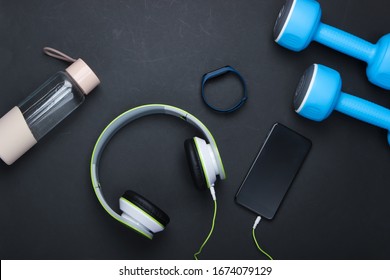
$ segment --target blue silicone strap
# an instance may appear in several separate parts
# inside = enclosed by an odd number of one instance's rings
[[[320,22],[317,32],[315,33],[314,40],[338,51],[351,56],[357,59],[364,61],[368,63],[373,57],[375,55],[376,47],[375,45],[351,34],[336,28]]]
[[[371,102],[349,94],[345,93],[341,93],[337,104],[335,108],[338,111],[360,120],[368,123],[385,129],[390,131],[390,110],[386,108]]]
[[[226,66],[205,74],[202,78],[201,95],[203,100],[207,106],[216,111],[223,113],[229,113],[234,111],[240,108],[245,102],[248,99],[247,94],[247,89],[245,81],[239,72],[232,67],[230,66]],[[205,85],[207,81],[216,77],[218,77],[225,74],[229,72],[235,74],[240,80],[243,87],[243,96],[241,100],[236,104],[230,108],[226,109],[224,109],[218,108],[210,104],[205,96]]]

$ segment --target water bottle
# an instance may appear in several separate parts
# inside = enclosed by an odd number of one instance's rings
[[[37,89],[0,119],[0,157],[6,164],[10,165],[14,162],[33,146],[45,135],[77,108],[84,102],[85,98],[100,82],[98,78],[88,65],[81,59],[74,59],[54,49],[48,48],[44,48],[45,53],[53,57],[61,59],[72,63],[65,71],[61,71],[57,73],[50,78]]]

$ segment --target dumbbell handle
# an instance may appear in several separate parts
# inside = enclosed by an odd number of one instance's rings
[[[390,110],[386,108],[371,102],[349,94],[342,92],[340,96],[337,104],[335,110],[360,120],[385,129],[390,131]]]
[[[323,23],[320,23],[316,33],[315,34],[313,39],[318,42],[336,50],[343,53],[351,56],[357,59],[362,60],[369,63],[374,55],[377,47],[373,44],[349,33]]]

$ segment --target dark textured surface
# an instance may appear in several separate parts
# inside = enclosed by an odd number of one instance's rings
[[[294,53],[275,44],[272,39],[273,25],[284,0],[212,0],[78,1],[74,0],[10,1],[0,0],[0,115],[4,114],[58,70],[62,70],[66,64],[44,56],[41,50],[46,45],[58,48],[71,55],[81,57],[95,70],[102,82],[81,107],[11,167],[0,163],[0,255],[2,259],[190,259],[205,237],[210,227],[213,205],[208,193],[199,191],[194,187],[186,163],[183,142],[197,133],[192,127],[171,117],[147,117],[131,124],[113,139],[102,160],[101,177],[109,203],[117,209],[120,195],[127,189],[133,189],[163,208],[170,216],[171,222],[165,231],[157,235],[153,241],[143,239],[108,216],[99,204],[92,189],[89,174],[89,161],[93,146],[102,129],[116,116],[127,109],[147,103],[165,103],[183,108],[196,116],[208,126],[217,141],[227,173],[227,180],[216,185],[219,210],[214,234],[200,257],[204,259],[263,259],[251,240],[251,229],[255,216],[234,203],[234,196],[273,122],[281,122],[312,140],[312,149],[273,221],[262,221],[258,229],[258,238],[261,245],[276,259],[390,259],[390,152],[385,131],[337,113],[320,123],[304,119],[294,113],[292,104],[294,92],[304,70],[312,63],[321,63],[340,71],[345,91],[386,106],[390,106],[390,93],[372,85],[366,79],[365,64],[314,43],[301,53]],[[322,0],[323,21],[374,42],[390,31],[389,0],[336,1]],[[204,73],[230,64],[246,78],[249,100],[239,111],[228,115],[219,114],[204,106],[200,94],[201,78]],[[241,90],[240,85],[233,79],[223,79],[208,86],[209,95],[214,91],[221,99],[221,104]]]

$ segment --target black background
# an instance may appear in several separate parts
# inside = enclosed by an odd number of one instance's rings
[[[55,47],[73,56],[83,58],[97,73],[102,83],[87,99],[83,105],[12,166],[0,165],[0,255],[2,259],[191,259],[209,230],[213,205],[208,193],[195,190],[184,157],[183,141],[199,133],[190,126],[169,116],[148,117],[133,123],[117,135],[107,149],[101,165],[101,179],[109,203],[117,210],[120,194],[131,188],[143,194],[170,214],[171,222],[165,231],[155,236],[153,241],[143,239],[108,216],[98,202],[92,189],[89,174],[89,162],[93,146],[103,128],[117,115],[130,108],[149,103],[164,103],[177,106],[192,113],[207,125],[216,138],[228,176],[226,181],[218,182],[216,188],[219,206],[215,232],[201,255],[202,259],[262,259],[251,238],[251,230],[255,215],[234,203],[234,196],[273,122],[281,122],[312,140],[313,147],[274,219],[261,222],[257,231],[260,244],[276,259],[389,259],[390,255],[390,171],[390,151],[384,130],[365,124],[336,112],[323,122],[317,123],[298,116],[292,109],[293,92],[304,70],[314,62],[321,63],[340,71],[343,81],[343,90],[385,106],[390,106],[390,93],[368,83],[365,73],[365,64],[315,43],[299,54],[278,46],[272,39],[272,29],[283,0],[212,0],[79,1],[75,0],[10,1],[0,0],[0,115],[4,114],[57,71],[64,69],[67,65],[42,54],[43,46]],[[374,42],[390,31],[389,0],[368,0],[354,1],[322,0],[323,21]],[[231,65],[241,72],[247,81],[249,98],[244,107],[235,113],[226,115],[216,113],[205,106],[200,97],[200,83],[202,74],[225,65]],[[240,83],[235,79],[224,78],[211,84],[206,88],[216,104],[223,105],[240,96]]]

